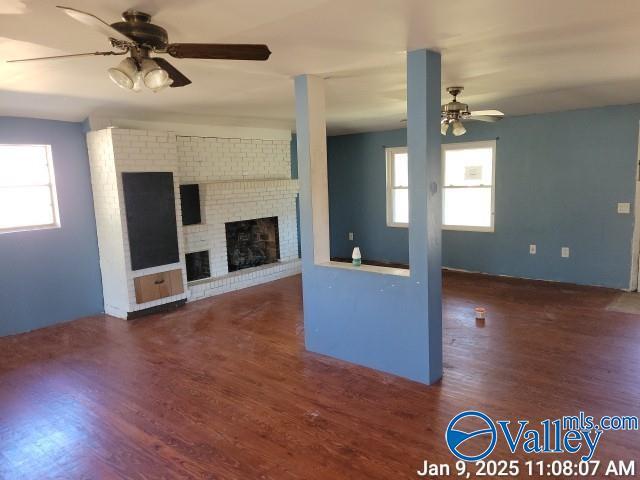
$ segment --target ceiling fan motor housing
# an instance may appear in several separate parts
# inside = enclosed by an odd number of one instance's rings
[[[139,45],[156,50],[164,50],[168,43],[168,35],[165,29],[157,25],[150,23],[151,15],[133,10],[128,10],[121,15],[124,21],[113,23],[111,26],[126,36],[132,39]]]
[[[456,119],[463,117],[470,114],[470,112],[467,104],[460,102],[456,101],[452,101],[447,104],[442,105],[442,116],[447,118]]]

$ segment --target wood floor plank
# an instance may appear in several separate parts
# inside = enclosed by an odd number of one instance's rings
[[[412,479],[424,460],[453,464],[455,459],[444,444],[444,432],[450,419],[464,409],[477,408],[496,418],[541,420],[586,411],[592,415],[618,414],[637,415],[640,411],[640,317],[606,309],[619,292],[603,289],[448,272],[444,276],[444,379],[430,387],[304,351],[300,277],[293,277],[190,304],[178,310],[126,322],[107,316],[91,317],[16,336],[0,338],[0,479],[109,479],[113,478],[150,479]],[[638,458],[638,432],[606,432],[596,455],[599,460]],[[536,459],[508,452],[505,445],[498,445],[494,458]],[[475,324],[473,307],[485,306],[488,318],[483,326]]]

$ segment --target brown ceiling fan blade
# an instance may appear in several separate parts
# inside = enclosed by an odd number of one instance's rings
[[[188,78],[173,66],[169,62],[163,58],[157,57],[152,58],[162,69],[166,71],[173,82],[170,86],[173,88],[178,87],[182,87],[188,85],[192,83]]]
[[[23,59],[7,60],[6,63],[13,63],[26,62],[46,60],[50,60],[59,59],[80,57],[91,56],[100,56],[119,55],[123,55],[128,52],[126,50],[121,52],[115,52],[111,51],[103,52],[81,53],[77,54],[72,54],[53,56],[31,58]]]
[[[123,34],[101,19],[91,14],[73,8],[62,6],[56,6],[60,8],[72,18],[98,31],[112,39],[129,44],[134,43],[132,39]]]
[[[266,45],[256,44],[205,44],[183,43],[176,43],[167,45],[167,53],[176,58],[220,59],[233,60],[248,60],[263,61],[268,59],[271,53],[269,49]]]

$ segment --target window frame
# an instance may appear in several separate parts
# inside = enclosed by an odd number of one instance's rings
[[[26,143],[22,144],[16,143],[0,143],[0,147],[10,147],[14,146],[21,147],[43,147],[45,153],[47,165],[49,173],[49,183],[41,186],[48,186],[51,202],[51,206],[53,219],[52,223],[44,224],[17,226],[0,228],[0,235],[8,233],[14,233],[26,231],[53,229],[60,228],[61,226],[57,192],[53,161],[51,149],[51,145],[47,144],[32,144]],[[36,186],[37,185],[19,185],[25,188]],[[0,187],[0,189],[5,187]]]
[[[393,165],[396,154],[408,153],[407,146],[400,146],[398,147],[385,147],[386,165],[386,223],[388,227],[403,228],[408,228],[410,222],[395,222],[393,219],[393,191],[398,189],[409,190],[409,186],[403,187],[394,187],[394,165]]]
[[[443,198],[442,202],[443,212],[442,230],[481,232],[491,233],[495,232],[495,193],[496,149],[497,142],[495,140],[461,142],[442,144],[441,152],[442,172],[442,188]],[[491,203],[490,226],[446,225],[444,223],[444,191],[448,188],[484,188],[491,188]],[[477,149],[480,148],[491,148],[492,154],[492,174],[491,185],[465,186],[448,186],[445,184],[446,172],[446,153],[450,150],[458,150]]]

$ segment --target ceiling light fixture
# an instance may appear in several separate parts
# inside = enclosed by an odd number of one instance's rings
[[[452,101],[441,106],[441,134],[445,136],[451,123],[453,135],[458,136],[464,135],[467,131],[462,122],[469,120],[488,122],[496,122],[502,119],[505,115],[501,112],[496,110],[470,111],[468,105],[457,100],[457,96],[463,91],[463,87],[448,87],[447,92],[453,97]]]
[[[124,89],[133,90],[138,76],[138,70],[136,62],[133,58],[126,58],[120,62],[117,67],[108,68],[108,75],[115,84]]]
[[[170,86],[173,82],[168,73],[157,64],[157,62],[151,59],[143,59],[141,67],[141,73],[145,86],[155,92],[157,92],[165,88]]]
[[[460,136],[466,133],[466,129],[463,124],[460,120],[456,120],[452,122],[452,132],[454,136]]]
[[[449,127],[449,123],[447,119],[443,119],[441,122],[441,133],[442,135],[446,135]]]
[[[123,60],[119,63],[117,67],[113,67],[108,70],[109,76],[114,83],[122,88],[136,92],[140,92],[144,86],[155,92],[157,92],[171,85],[173,81],[167,72],[159,66],[157,62],[149,58],[143,58],[139,62],[135,59],[130,57]]]

